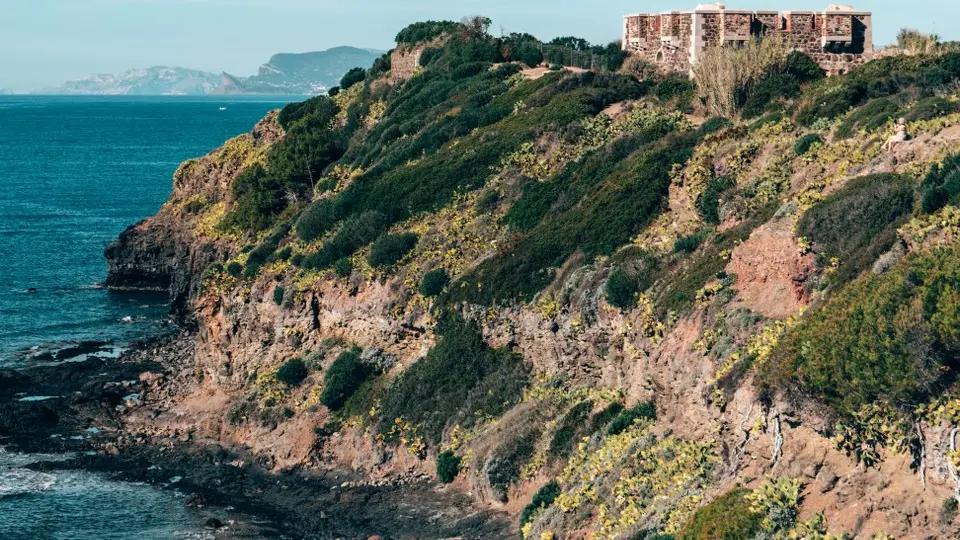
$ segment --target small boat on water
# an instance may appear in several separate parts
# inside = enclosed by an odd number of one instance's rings
[[[221,111],[223,111],[227,110],[227,107],[226,106],[223,106],[219,107],[220,112]]]

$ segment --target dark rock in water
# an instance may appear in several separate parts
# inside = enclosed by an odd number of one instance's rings
[[[208,529],[213,529],[215,530],[223,527],[223,523],[219,519],[215,518],[209,518],[205,523],[205,527]]]
[[[48,406],[38,403],[13,403],[0,408],[0,435],[4,435],[19,431],[30,431],[36,433],[45,428],[49,428],[57,425],[60,419],[58,413]]]
[[[30,294],[34,294],[38,292],[38,289],[36,288],[29,288],[25,291]]]
[[[201,493],[191,493],[185,497],[185,505],[189,507],[203,507],[207,505],[206,497]]]
[[[78,343],[76,346],[64,348],[57,352],[55,358],[58,360],[62,360],[76,357],[101,351],[105,346],[111,343],[107,341],[84,341]]]
[[[24,374],[14,371],[0,371],[0,392],[3,392],[13,390],[18,390],[27,387],[31,382],[31,378]]]

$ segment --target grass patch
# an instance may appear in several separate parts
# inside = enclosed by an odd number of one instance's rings
[[[564,417],[558,428],[555,432],[550,442],[549,451],[550,456],[556,459],[562,459],[568,457],[572,450],[574,441],[578,439],[578,435],[582,435],[586,426],[586,422],[592,409],[593,405],[593,401],[584,401],[574,406]]]
[[[952,379],[960,349],[960,255],[954,246],[949,248],[937,248],[910,256],[887,273],[880,275],[867,274],[838,292],[823,306],[790,332],[771,360],[760,366],[761,378],[769,389],[788,389],[798,395],[809,397],[826,404],[844,416],[854,414],[867,404],[882,403],[908,411],[938,392]]]
[[[422,433],[429,442],[439,444],[446,427],[458,424],[465,428],[472,426],[478,417],[488,416],[497,417],[517,403],[529,381],[529,370],[521,357],[506,351],[492,349],[483,341],[478,325],[448,314],[437,325],[438,342],[426,356],[406,369],[383,394],[379,416],[379,430],[384,436],[388,436],[395,420],[399,418],[421,427]]]
[[[749,491],[742,489],[736,489],[719,497],[707,505],[697,510],[686,525],[677,535],[677,540],[737,540],[754,538],[763,531],[762,525],[764,514],[753,511],[751,502],[745,498]]]
[[[621,433],[632,425],[637,419],[644,419],[655,420],[656,416],[655,405],[651,402],[641,402],[631,408],[622,410],[608,427],[607,434],[611,436]]]
[[[842,188],[807,211],[798,221],[797,234],[808,239],[812,243],[822,262],[826,262],[835,257],[839,259],[840,265],[830,280],[835,284],[841,284],[849,281],[871,266],[878,257],[892,247],[897,238],[897,230],[912,214],[915,200],[914,181],[891,173],[856,178]]]

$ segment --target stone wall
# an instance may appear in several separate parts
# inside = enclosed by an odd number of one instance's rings
[[[846,6],[831,6],[823,12],[801,11],[788,12],[728,10],[720,4],[708,4],[691,11],[674,11],[657,14],[639,13],[625,16],[623,27],[623,49],[640,57],[666,72],[690,72],[700,52],[706,47],[745,43],[751,38],[773,35],[781,36],[791,48],[804,52],[812,58],[831,75],[842,74],[872,58],[873,52],[871,14],[854,10]]]
[[[419,69],[419,61],[425,47],[420,47],[411,48],[405,47],[399,47],[392,52],[391,57],[391,62],[390,83],[400,83],[405,81],[412,77]]]

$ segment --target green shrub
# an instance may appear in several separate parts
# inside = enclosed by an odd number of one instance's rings
[[[507,492],[510,486],[519,482],[523,468],[534,455],[536,448],[536,443],[542,433],[537,429],[533,429],[517,437],[507,440],[498,448],[494,452],[488,460],[485,466],[489,484],[501,502],[507,502]]]
[[[638,288],[638,282],[636,278],[622,268],[617,267],[611,274],[607,281],[605,288],[605,298],[609,304],[622,309],[630,309],[635,305]]]
[[[342,78],[340,82],[340,86],[342,90],[347,90],[356,84],[361,82],[365,79],[366,73],[365,69],[356,67],[349,70]]]
[[[756,120],[749,125],[748,131],[752,133],[767,125],[783,122],[784,116],[781,112],[772,112]]]
[[[345,278],[349,277],[352,273],[353,269],[353,264],[349,258],[344,257],[338,260],[334,263],[333,268],[335,273],[338,277]]]
[[[383,395],[379,412],[379,431],[385,436],[389,435],[397,417],[420,426],[425,439],[431,443],[439,443],[445,427],[459,424],[466,429],[472,426],[477,418],[487,416],[498,417],[520,399],[529,379],[529,370],[521,357],[507,351],[490,349],[484,340],[476,323],[464,321],[452,315],[446,315],[439,322],[436,329],[438,337],[437,344],[424,357],[413,364],[397,377]]]
[[[735,182],[729,177],[724,176],[717,178],[712,178],[707,184],[704,191],[696,202],[698,212],[704,221],[709,224],[716,225],[720,224],[719,206],[719,202],[722,195],[735,186]]]
[[[521,528],[534,519],[537,512],[552,505],[556,499],[561,493],[561,489],[559,484],[555,479],[540,488],[533,497],[531,502],[523,509],[520,519]]]
[[[741,112],[744,118],[754,118],[760,116],[769,109],[773,108],[772,105],[781,99],[793,98],[800,94],[800,84],[796,77],[788,73],[774,73],[768,74],[757,81],[746,93]]]
[[[808,239],[822,259],[839,258],[840,266],[831,279],[833,283],[841,284],[852,279],[871,265],[883,253],[889,250],[897,239],[896,230],[912,215],[914,204],[914,182],[908,178],[890,174],[880,174],[855,179],[810,209],[798,220],[797,234]]]
[[[745,118],[755,118],[772,108],[774,104],[781,100],[787,100],[799,96],[801,92],[801,86],[825,77],[825,72],[815,61],[805,54],[799,51],[792,51],[782,63],[776,64],[754,83],[741,89],[740,94],[736,97],[736,101],[742,104],[742,113]]]
[[[423,279],[420,286],[420,291],[423,296],[428,298],[436,296],[440,294],[449,282],[449,278],[445,269],[439,268],[431,271],[424,275]]]
[[[380,236],[373,244],[368,260],[372,266],[381,268],[390,266],[396,263],[405,255],[415,247],[418,240],[418,235],[411,233],[403,233],[399,234],[388,234]]]
[[[272,261],[286,261],[290,259],[293,253],[293,250],[291,246],[288,246],[277,252],[271,257]]]
[[[275,374],[277,380],[291,387],[299,386],[309,375],[309,370],[304,361],[300,358],[294,358],[286,362],[278,368]]]
[[[794,147],[795,152],[798,156],[806,154],[814,144],[822,144],[823,142],[820,136],[814,133],[810,133],[800,137],[795,144]]]
[[[673,253],[692,253],[699,247],[702,241],[702,237],[698,234],[694,234],[689,236],[678,238],[673,245]]]
[[[593,416],[590,421],[589,429],[589,433],[594,433],[608,426],[624,409],[624,405],[618,402],[614,402]]]
[[[275,251],[280,241],[289,233],[290,227],[289,223],[282,223],[276,227],[266,239],[254,249],[249,252],[243,274],[245,277],[252,278],[256,277],[261,267],[269,261],[274,259]]]
[[[698,129],[698,135],[702,137],[707,135],[733,126],[732,122],[725,118],[716,116],[710,118],[701,125]]]
[[[452,483],[460,472],[461,461],[461,457],[455,455],[450,449],[439,454],[436,463],[436,468],[438,479],[443,483]]]
[[[651,402],[641,402],[631,408],[621,411],[609,426],[607,433],[612,436],[621,433],[632,425],[636,419],[642,419],[655,420],[656,416],[655,405]]]
[[[308,268],[317,269],[328,267],[341,258],[347,257],[361,247],[375,240],[387,227],[386,217],[381,213],[374,211],[369,211],[354,215],[343,221],[341,227],[331,239],[327,241],[319,251],[307,257],[305,264]]]
[[[400,31],[395,38],[396,43],[401,44],[415,44],[432,40],[439,37],[444,34],[455,34],[460,27],[460,23],[449,21],[426,21],[412,24]]]
[[[853,135],[855,129],[860,128],[864,129],[868,131],[879,128],[891,120],[895,114],[899,111],[899,107],[898,103],[889,98],[878,98],[871,101],[859,108],[846,118],[837,128],[835,134],[839,138],[848,138]]]
[[[372,368],[360,361],[360,352],[357,348],[341,353],[324,375],[324,387],[320,400],[322,404],[334,411],[341,409],[345,403],[373,373]]]
[[[762,521],[765,515],[753,511],[751,502],[745,497],[750,491],[743,489],[735,489],[719,497],[707,505],[698,509],[677,536],[677,540],[737,540],[754,538],[763,531]]]
[[[668,102],[676,99],[677,107],[682,110],[689,108],[691,102],[694,98],[696,94],[696,86],[686,74],[677,73],[673,73],[668,75],[654,87],[653,92],[661,101]]]
[[[837,292],[818,310],[812,313],[786,336],[772,358],[760,366],[761,379],[769,389],[783,389],[818,400],[845,417],[857,413],[867,404],[884,404],[912,412],[915,406],[935,396],[951,378],[960,350],[960,252],[953,246],[936,248],[910,255],[888,272],[880,275],[868,274]]]
[[[308,243],[320,237],[333,228],[339,218],[338,209],[331,203],[329,199],[324,199],[309,206],[301,215],[297,221],[295,227],[298,238],[302,241]]]
[[[586,421],[592,409],[593,405],[593,401],[585,401],[576,405],[567,412],[551,440],[549,448],[549,453],[551,457],[561,459],[569,456],[572,449],[572,443],[576,440],[576,436],[581,433],[585,427]]]
[[[226,417],[227,421],[230,425],[237,426],[242,424],[248,420],[251,414],[256,411],[256,405],[248,400],[246,399],[234,402],[229,408]]]
[[[238,277],[242,274],[243,270],[243,265],[236,261],[232,261],[226,265],[226,270],[228,274],[234,277]]]
[[[940,512],[940,522],[943,524],[949,524],[954,521],[958,513],[958,507],[959,505],[957,499],[953,497],[949,497],[942,502]]]
[[[908,122],[917,122],[936,118],[957,112],[958,108],[956,104],[940,96],[934,96],[915,102],[904,116]]]
[[[283,303],[285,291],[283,286],[278,286],[274,288],[273,295],[273,299],[276,305],[280,306]]]
[[[806,54],[800,51],[792,51],[787,57],[784,67],[784,71],[794,76],[800,84],[805,84],[817,81],[826,78],[826,71],[814,60]]]
[[[960,154],[945,158],[941,163],[934,165],[924,179],[921,185],[923,192],[921,203],[921,208],[924,213],[934,213],[948,204],[956,204],[960,199]]]

